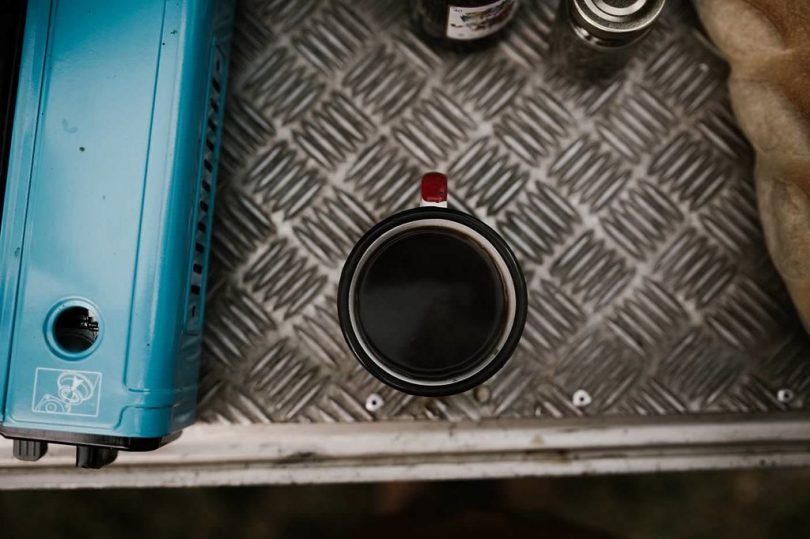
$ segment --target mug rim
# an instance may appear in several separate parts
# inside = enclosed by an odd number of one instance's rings
[[[345,339],[353,353],[363,367],[379,380],[401,391],[418,396],[446,396],[466,391],[479,385],[489,379],[505,365],[516,348],[522,335],[527,317],[528,299],[525,278],[516,257],[504,239],[493,229],[477,218],[467,213],[450,208],[420,207],[399,212],[384,219],[373,226],[354,245],[343,267],[340,278],[337,298],[339,323]],[[364,256],[380,236],[400,226],[422,220],[445,220],[464,225],[480,235],[491,244],[508,270],[514,289],[515,309],[513,322],[506,337],[496,354],[474,374],[456,381],[440,384],[426,380],[424,384],[418,383],[418,376],[406,380],[380,367],[377,361],[368,354],[352,324],[350,295],[352,283]]]

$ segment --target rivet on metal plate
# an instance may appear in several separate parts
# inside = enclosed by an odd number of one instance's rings
[[[589,393],[582,389],[578,389],[580,390],[575,391],[572,397],[572,403],[577,407],[583,408],[592,403],[592,399]]]
[[[474,390],[474,396],[476,400],[480,403],[485,403],[489,401],[491,396],[491,391],[485,386],[480,386]]]
[[[380,395],[376,393],[372,393],[366,400],[365,405],[366,410],[370,412],[375,412],[379,410],[384,404],[384,400]]]
[[[782,403],[786,404],[792,401],[794,397],[794,392],[789,389],[780,389],[777,393],[777,400]]]

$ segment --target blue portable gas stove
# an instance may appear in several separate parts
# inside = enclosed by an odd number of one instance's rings
[[[114,461],[118,450],[150,451],[176,438],[194,419],[209,244],[233,12],[231,0],[142,0],[126,2],[99,0],[30,0],[0,7],[5,32],[0,95],[1,175],[5,180],[0,233],[0,434],[13,439],[16,457],[35,461],[45,454],[48,443],[76,445],[78,467],[97,468]]]

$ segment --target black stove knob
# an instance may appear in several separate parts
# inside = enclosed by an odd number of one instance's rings
[[[48,444],[45,442],[33,440],[29,440],[15,439],[13,442],[13,453],[15,458],[22,461],[35,462],[39,460],[46,455],[48,448]]]

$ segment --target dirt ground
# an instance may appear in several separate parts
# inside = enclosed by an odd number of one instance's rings
[[[677,538],[709,537],[742,539],[753,538],[810,537],[810,469],[748,471],[486,481],[403,483],[245,488],[83,491],[61,492],[0,492],[0,537],[122,538],[167,537],[215,537],[308,538],[312,537],[396,539],[402,537],[419,539],[464,537]]]

